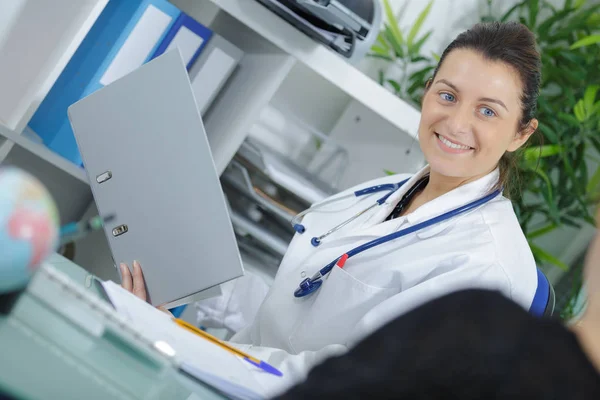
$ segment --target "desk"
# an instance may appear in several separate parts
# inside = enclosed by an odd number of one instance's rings
[[[189,400],[225,398],[207,386],[181,373],[169,363],[157,357],[152,357],[141,343],[126,340],[103,326],[90,309],[86,311],[83,301],[79,304],[71,299],[55,310],[43,298],[47,288],[48,301],[61,293],[56,289],[53,293],[50,286],[59,284],[37,280],[33,282],[19,298],[10,314],[0,316],[0,390],[19,398],[34,399],[175,399]],[[77,265],[58,255],[54,255],[47,262],[60,271],[97,297],[98,291],[92,283],[93,276]],[[85,330],[68,318],[76,313],[90,318]],[[30,287],[36,283],[38,290],[34,292]],[[101,330],[94,334],[96,328]]]

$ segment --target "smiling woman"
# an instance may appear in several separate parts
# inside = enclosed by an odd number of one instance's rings
[[[530,310],[537,287],[536,264],[509,200],[501,194],[509,171],[504,160],[522,146],[537,127],[534,112],[540,77],[539,62],[533,35],[522,25],[510,22],[476,26],[457,37],[444,53],[424,96],[419,133],[421,147],[429,165],[416,173],[385,176],[349,189],[310,208],[295,220],[296,234],[289,245],[272,286],[265,297],[264,284],[249,274],[237,280],[221,285],[223,296],[198,303],[198,323],[208,327],[227,327],[236,333],[231,340],[238,347],[280,369],[286,378],[274,382],[259,374],[255,376],[273,392],[304,378],[311,367],[326,357],[343,352],[385,323],[430,300],[461,289],[480,288],[498,291],[526,310]],[[135,292],[135,282],[124,286]],[[137,265],[133,274],[142,275]]]
[[[541,77],[540,70],[540,59],[533,34],[525,27],[517,23],[479,24],[457,37],[445,50],[429,84],[423,100],[423,110],[419,133],[422,148],[432,169],[432,173],[467,181],[479,178],[499,168],[499,186],[510,192],[511,167],[514,162],[514,152],[522,147],[537,128],[539,122],[534,118]]]

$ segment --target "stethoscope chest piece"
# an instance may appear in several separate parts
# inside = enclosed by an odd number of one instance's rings
[[[294,296],[298,298],[303,297],[316,291],[322,285],[323,281],[319,279],[314,280],[310,278],[305,278],[300,284],[298,288],[294,292]]]

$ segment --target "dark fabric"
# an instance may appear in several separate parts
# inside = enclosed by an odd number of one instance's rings
[[[582,350],[576,337],[557,320],[534,318],[517,305],[496,292],[481,290],[467,290],[448,295],[428,303],[394,320],[364,340],[345,355],[329,359],[311,371],[306,382],[291,389],[281,399],[326,398],[363,399],[564,399],[600,399],[600,376]]]
[[[426,187],[429,180],[429,174],[419,180],[402,198],[395,207],[390,214],[385,220],[386,221],[396,218],[401,215],[404,210],[410,203],[416,194],[422,191]]]

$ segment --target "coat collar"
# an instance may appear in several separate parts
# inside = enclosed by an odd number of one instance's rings
[[[430,201],[404,217],[409,224],[412,225],[421,222],[462,206],[478,199],[488,194],[493,187],[498,182],[499,176],[499,169],[495,170],[477,180],[459,187],[435,199]],[[407,191],[420,179],[424,176],[429,173],[430,169],[429,165],[427,165],[410,178],[398,191],[389,197],[377,218],[383,221],[389,214]],[[419,237],[430,236],[440,232],[456,221],[459,217],[442,222],[431,227],[418,232]]]

